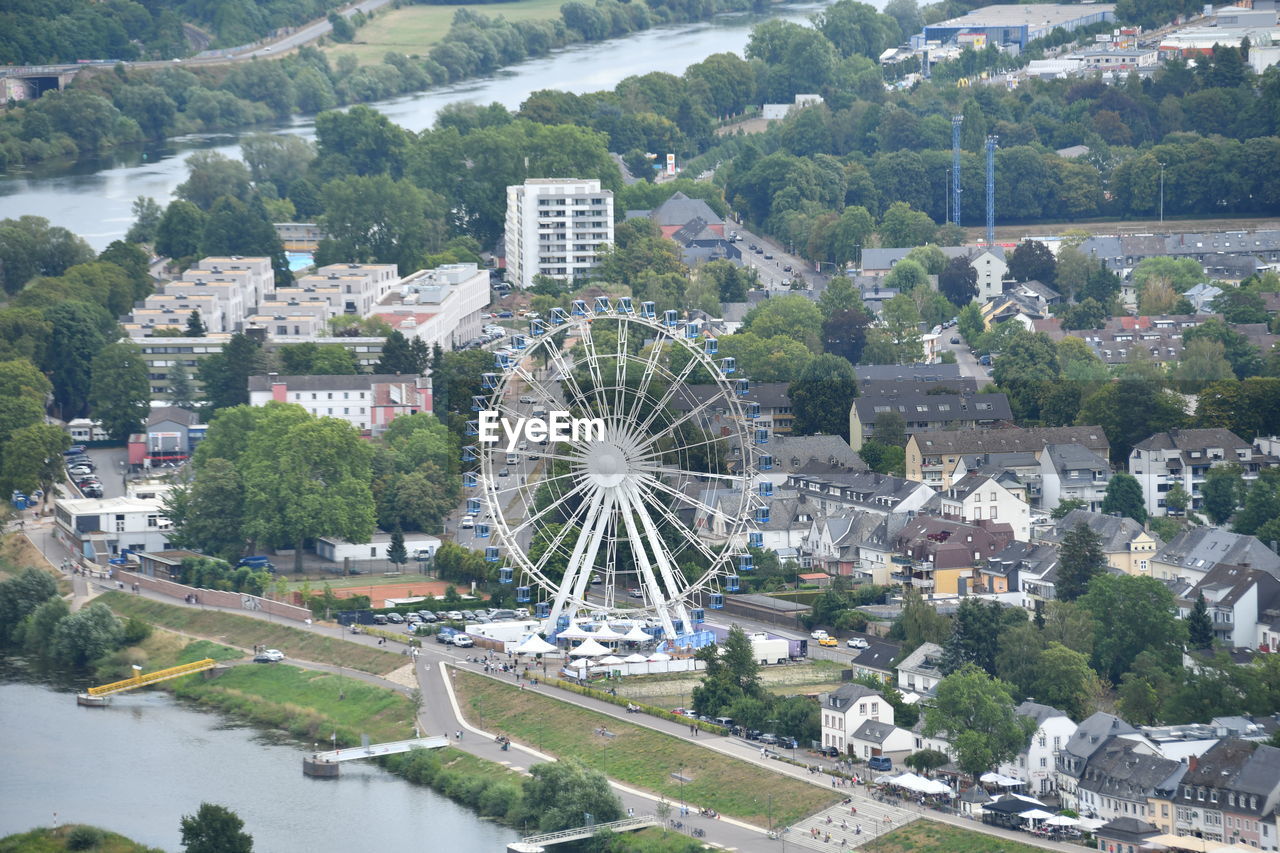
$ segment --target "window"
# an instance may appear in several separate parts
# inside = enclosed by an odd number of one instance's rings
[[[370,557],[375,559],[378,555],[376,546],[370,548]]]
[[[1047,758],[1041,757],[1039,761],[1040,766],[1042,769],[1047,767]]]

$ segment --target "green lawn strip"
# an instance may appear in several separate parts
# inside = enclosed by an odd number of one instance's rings
[[[775,774],[763,768],[689,743],[679,738],[563,702],[527,689],[523,691],[478,675],[459,671],[454,682],[467,719],[481,728],[505,734],[561,758],[574,758],[620,782],[662,794],[677,807],[682,799],[692,807],[703,807],[762,826],[769,825],[771,811],[775,825],[788,824],[825,807],[839,799],[822,788]],[[602,726],[616,736],[608,738],[595,733]],[[673,773],[685,777],[683,784]]]
[[[41,827],[29,831],[0,838],[0,853],[61,853],[61,851],[90,849],[96,853],[163,853],[156,848],[147,847],[115,833],[88,826],[70,824],[52,828]],[[87,848],[79,845],[86,843],[88,838],[97,838],[97,844]],[[77,843],[68,845],[74,837]]]
[[[1040,848],[981,833],[928,820],[920,819],[898,828],[863,846],[861,850],[871,853],[919,853],[924,850],[933,853],[990,853],[997,850],[1003,853],[1044,853]]]
[[[336,731],[338,746],[358,744],[362,734],[367,734],[374,743],[407,739],[414,736],[414,705],[408,697],[394,690],[369,684],[353,678],[280,664],[246,665],[229,669],[211,680],[185,679],[174,689],[177,695],[254,722],[285,730],[302,739],[316,742],[323,748],[331,743],[332,736]]]
[[[431,46],[441,41],[448,32],[457,9],[466,9],[492,18],[501,17],[513,22],[528,20],[549,20],[559,17],[562,0],[519,0],[519,2],[502,2],[486,4],[414,5],[377,13],[370,21],[357,30],[354,44],[333,43],[324,49],[332,56],[348,53],[353,55],[363,64],[381,63],[386,53],[392,51],[409,55],[425,55]]]
[[[173,665],[178,665],[211,658],[217,661],[243,660],[245,656],[242,650],[205,640],[195,640],[186,645]]]
[[[251,648],[257,644],[279,649],[287,656],[309,661],[343,666],[379,675],[383,675],[405,665],[406,659],[402,655],[295,628],[279,622],[270,622],[230,613],[175,606],[112,590],[96,598],[122,616],[136,616],[154,625],[183,633],[209,638],[244,648]]]

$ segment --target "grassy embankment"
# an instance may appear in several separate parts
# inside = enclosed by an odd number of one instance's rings
[[[933,853],[1012,853],[1043,853],[1043,849],[956,827],[922,819],[900,827],[865,845],[861,849],[870,853],[919,853],[924,850]]]
[[[332,59],[344,54],[354,55],[361,65],[379,64],[389,51],[407,55],[424,54],[430,47],[442,40],[447,33],[457,10],[465,9],[492,17],[501,16],[512,22],[531,20],[551,20],[559,17],[562,0],[519,0],[519,2],[501,2],[485,4],[431,5],[406,5],[399,9],[379,12],[357,31],[354,42],[349,44],[331,43],[324,49]]]
[[[686,743],[681,739],[565,703],[530,690],[523,691],[472,673],[459,672],[454,682],[467,719],[481,728],[505,734],[561,758],[574,758],[616,780],[658,793],[675,803],[682,801],[767,827],[771,814],[775,824],[787,824],[832,804],[837,798],[823,788],[777,775],[761,767]],[[607,738],[595,733],[602,725],[615,735]],[[683,783],[673,773],[685,777]]]
[[[185,634],[211,639],[248,650],[257,644],[279,649],[288,657],[349,668],[379,675],[384,675],[405,665],[407,659],[399,654],[299,629],[278,621],[272,622],[225,612],[176,606],[146,599],[113,590],[96,598],[123,617],[136,616],[154,626]]]
[[[22,533],[15,532],[0,536],[0,580],[19,574],[28,567],[35,567],[56,577],[59,594],[64,595],[71,592],[71,584]]]
[[[96,853],[164,853],[158,849],[147,847],[115,833],[89,826],[72,824],[51,828],[37,828],[29,831],[0,838],[0,853],[61,853],[61,851],[90,850]],[[89,843],[90,838],[96,840],[92,846],[81,846]]]

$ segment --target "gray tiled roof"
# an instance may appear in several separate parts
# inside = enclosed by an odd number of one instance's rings
[[[1224,428],[1209,428],[1205,429],[1188,429],[1157,433],[1135,445],[1135,450],[1152,451],[1162,451],[1175,450],[1182,451],[1203,450],[1211,448],[1218,448],[1228,451],[1250,448],[1250,444]]]
[[[898,727],[889,723],[865,720],[853,734],[852,738],[873,743],[883,743]]]
[[[1046,720],[1056,717],[1068,717],[1066,713],[1050,706],[1027,700],[1015,708],[1015,714],[1035,720],[1038,726],[1043,724]]]
[[[1108,739],[1115,736],[1137,733],[1137,729],[1117,716],[1099,711],[1082,721],[1064,747],[1064,751],[1081,758],[1087,758],[1103,746]]]
[[[858,397],[853,401],[859,420],[865,425],[873,426],[882,408],[900,414],[911,429],[915,423],[948,424],[953,422],[988,421],[1005,421],[1013,418],[1007,395],[1000,393],[967,395],[955,394],[929,394],[910,390],[891,396]]]
[[[1126,516],[1122,517],[1081,509],[1074,509],[1062,518],[1057,520],[1051,528],[1040,536],[1044,541],[1059,543],[1064,535],[1083,522],[1101,538],[1103,551],[1108,553],[1125,550],[1130,542],[1143,532],[1144,528],[1134,520]],[[1157,540],[1157,548],[1160,540],[1152,534]]]
[[[1006,428],[1002,429],[937,431],[917,434],[911,438],[925,455],[991,452],[1039,452],[1048,444],[1080,444],[1101,453],[1109,452],[1109,442],[1100,426],[1079,426],[1075,427],[1028,428]]]
[[[682,192],[676,192],[665,202],[646,214],[660,226],[686,225],[696,219],[702,220],[703,224],[720,224],[724,222],[704,200],[690,198]]]
[[[1216,528],[1204,527],[1194,527],[1181,533],[1157,551],[1155,560],[1161,563],[1205,573],[1218,563],[1226,563],[1239,566],[1249,565],[1280,577],[1280,556],[1268,548],[1254,536],[1233,533]]]
[[[821,696],[821,704],[824,708],[845,711],[860,699],[871,696],[882,698],[882,694],[862,684],[851,683],[843,685],[835,690]]]
[[[956,380],[962,378],[958,364],[940,364],[890,365],[855,365],[855,374],[860,385],[869,382],[894,381],[923,381]]]
[[[816,469],[824,471],[832,467],[858,471],[868,470],[866,464],[842,437],[830,435],[810,435],[804,436],[776,435],[771,437],[768,448],[774,459],[774,469],[789,472],[805,469],[809,465],[814,465]]]

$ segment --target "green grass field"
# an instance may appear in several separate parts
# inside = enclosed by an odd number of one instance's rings
[[[1043,849],[976,832],[927,820],[921,819],[894,830],[859,849],[870,853],[1043,853]]]
[[[770,811],[775,824],[788,824],[832,804],[837,798],[823,788],[774,774],[763,768],[689,744],[677,738],[540,695],[534,690],[523,690],[474,674],[459,671],[454,682],[467,719],[479,727],[505,734],[558,757],[575,758],[617,780],[663,794],[674,804],[683,800],[692,806],[705,807],[762,826],[769,825]],[[602,725],[616,736],[608,738],[595,733]]]
[[[281,650],[286,656],[314,662],[332,664],[381,675],[403,666],[407,661],[402,655],[345,641],[336,637],[324,636],[287,625],[218,611],[191,609],[149,600],[112,590],[96,598],[122,616],[136,616],[158,627],[196,636],[247,649],[259,644]]]
[[[430,5],[406,5],[401,8],[378,13],[357,31],[354,42],[349,44],[331,43],[324,48],[332,59],[344,54],[354,55],[361,64],[380,64],[387,52],[396,52],[408,55],[422,54],[445,37],[457,9],[466,9],[493,17],[501,16],[511,21],[554,19],[558,17],[563,0],[519,0],[519,2],[504,2],[484,4]]]

